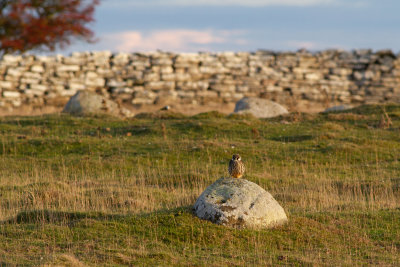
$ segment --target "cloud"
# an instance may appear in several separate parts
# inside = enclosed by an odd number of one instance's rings
[[[113,1],[107,1],[103,3],[106,5],[112,7],[135,6],[149,6],[162,5],[166,6],[170,5],[173,6],[246,6],[250,7],[273,6],[314,6],[321,5],[338,4],[343,0],[245,0],[247,1],[241,0],[181,0],[149,0],[145,1],[131,0],[115,0]]]
[[[241,31],[230,31],[202,30],[180,29],[170,29],[168,30],[158,30],[145,33],[138,31],[129,31],[107,34],[101,38],[102,42],[106,43],[109,48],[116,51],[126,52],[141,51],[154,51],[160,49],[160,50],[178,52],[196,52],[200,50],[212,50],[212,46],[214,45],[230,43],[238,45],[243,45],[247,43],[244,39],[237,37],[244,33]]]
[[[336,49],[349,49],[348,47],[338,44],[331,44],[318,42],[312,41],[299,41],[294,40],[290,41],[288,41],[283,45],[287,48],[290,49],[304,49],[313,51],[333,48]]]
[[[318,49],[318,48],[320,45],[318,43],[309,41],[289,41],[288,43],[287,41],[287,46],[292,48],[299,49],[304,49],[311,50]]]

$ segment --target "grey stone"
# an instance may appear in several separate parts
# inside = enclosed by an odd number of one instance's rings
[[[9,75],[14,77],[18,77],[22,75],[23,74],[23,70],[21,69],[22,70],[15,68],[11,68],[7,70],[7,75]]]
[[[124,53],[120,52],[122,53],[115,54],[112,58],[112,60],[113,64],[120,65],[125,65],[129,62],[130,54]]]
[[[12,89],[13,87],[13,83],[9,81],[0,81],[0,89]]]
[[[218,84],[213,84],[209,86],[211,87],[210,88],[215,91],[220,92],[234,92],[236,88],[234,85]]]
[[[214,223],[228,226],[252,228],[269,228],[281,225],[288,221],[285,211],[272,196],[272,195],[256,184],[245,179],[227,178],[221,178],[207,188],[200,196],[194,205],[195,215],[202,219],[209,220]]]
[[[79,65],[84,64],[84,61],[79,57],[64,57],[62,61],[64,64],[71,65],[71,66],[74,65]]]
[[[80,65],[61,65],[57,67],[57,71],[60,72],[68,72],[79,71],[80,69]]]
[[[41,63],[54,63],[56,62],[56,58],[55,57],[43,56],[39,56],[41,55],[37,56],[36,55],[36,59]]]
[[[30,89],[35,90],[41,91],[43,92],[47,90],[48,90],[48,86],[47,85],[39,84],[31,84],[29,87]]]
[[[43,66],[41,65],[34,65],[31,67],[31,71],[34,72],[39,73],[43,73],[45,70]]]
[[[73,95],[65,106],[63,110],[64,113],[68,113],[74,115],[81,115],[102,114],[108,114],[116,116],[121,114],[118,105],[114,102],[104,97],[93,92],[87,91],[79,91],[74,95]]]
[[[98,78],[99,74],[98,76],[98,73],[91,71],[90,71],[86,73],[86,78],[89,79],[94,79]]]
[[[170,74],[174,72],[174,68],[173,70],[172,66],[164,66],[160,68],[160,72],[163,74]]]
[[[21,61],[22,60],[22,56],[18,55],[5,55],[0,59],[6,63],[17,63]]]
[[[110,87],[124,87],[126,86],[126,82],[117,80],[118,79],[111,79],[107,81],[107,86]]]
[[[70,97],[76,94],[78,90],[70,89],[66,89],[64,90],[59,93],[60,95],[61,96],[66,97]]]
[[[19,107],[23,104],[22,103],[21,99],[19,99],[15,98],[17,99],[12,99],[11,102],[12,106],[15,107]]]
[[[175,87],[175,82],[171,81],[151,81],[153,82],[149,82],[145,83],[145,87],[146,87],[151,90],[173,90]]]
[[[323,111],[324,112],[330,112],[343,111],[353,108],[352,106],[348,105],[335,105],[337,106],[333,106],[328,108]]]
[[[84,84],[80,83],[73,82],[69,82],[68,85],[68,87],[72,90],[76,90],[76,91],[80,90],[84,90],[86,88]]]
[[[136,105],[149,104],[153,104],[155,99],[157,97],[155,93],[149,90],[136,90],[133,95],[132,104]]]
[[[278,116],[283,115],[288,113],[287,109],[275,102],[268,100],[259,98],[249,97],[245,97],[237,102],[235,108],[234,112],[238,114],[249,113],[259,118],[269,118]]]
[[[105,84],[105,79],[101,78],[86,78],[84,82],[85,85],[91,87],[103,87]]]
[[[135,89],[127,87],[123,87],[121,88],[112,88],[111,92],[114,94],[131,94],[135,91],[133,90]]]
[[[25,78],[34,79],[40,79],[42,78],[42,74],[33,72],[27,72],[29,71],[25,72],[24,72],[22,76]]]
[[[43,96],[45,92],[43,90],[33,89],[26,89],[25,91],[24,89],[24,94],[29,97],[38,96]]]
[[[21,95],[21,93],[16,91],[3,91],[2,94],[4,98],[19,98]]]
[[[214,91],[206,90],[204,91],[196,91],[196,96],[200,97],[209,98],[217,99],[218,97],[218,93]]]

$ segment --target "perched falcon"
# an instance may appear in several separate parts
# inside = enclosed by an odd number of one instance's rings
[[[241,159],[240,155],[236,154],[234,154],[231,160],[230,159],[228,170],[231,177],[236,178],[241,178],[245,171],[245,167]]]

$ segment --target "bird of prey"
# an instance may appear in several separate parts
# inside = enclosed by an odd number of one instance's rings
[[[231,177],[236,178],[241,178],[243,175],[245,171],[245,167],[242,161],[241,160],[241,156],[237,154],[234,154],[231,160],[230,159],[228,170]]]

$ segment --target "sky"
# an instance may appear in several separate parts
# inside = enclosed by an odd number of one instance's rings
[[[93,44],[77,41],[66,49],[56,52],[66,54],[75,51],[96,51],[109,50],[113,52],[142,52],[159,50],[172,52],[225,51],[255,51],[259,49],[281,51],[294,51],[304,48],[311,51],[336,48],[348,50],[370,48],[374,50],[391,49],[397,53],[400,49],[400,0],[394,0],[203,0],[101,0],[101,4],[97,7],[95,14],[95,22],[90,25],[96,36],[97,42]]]

